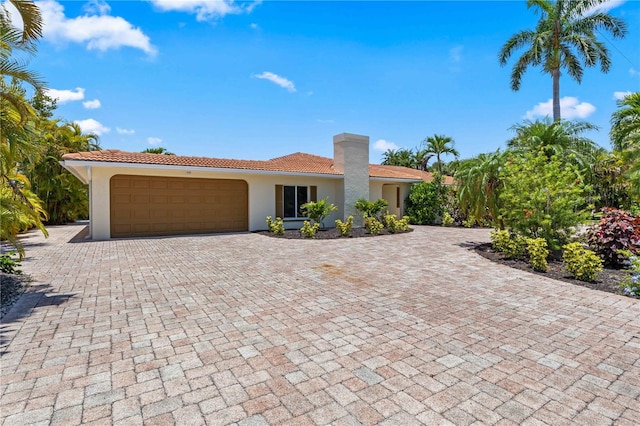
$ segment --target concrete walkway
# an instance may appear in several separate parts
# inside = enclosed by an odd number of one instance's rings
[[[279,240],[253,234],[222,235],[69,243],[82,226],[53,227],[47,241],[34,232],[26,238],[28,257],[21,268],[35,279],[33,291],[23,297],[1,322],[0,420],[3,425],[52,424],[194,425],[201,424],[366,424],[410,425],[415,424],[636,425],[640,423],[640,301],[559,282],[494,264],[467,249],[472,242],[488,241],[488,231],[427,227],[402,235],[331,241]]]

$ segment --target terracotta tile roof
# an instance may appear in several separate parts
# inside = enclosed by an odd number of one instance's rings
[[[336,175],[343,174],[333,168],[333,159],[300,152],[264,161],[256,160],[244,160],[183,156],[143,153],[128,152],[117,150],[102,150],[96,151],[73,153],[63,155],[62,160],[88,161],[118,163],[181,166],[204,167],[230,169],[268,171],[274,171]],[[409,168],[396,166],[375,165],[371,164],[369,168],[370,177],[380,178],[418,180],[431,181],[433,177],[431,173]],[[451,183],[452,179],[448,176],[444,183]]]

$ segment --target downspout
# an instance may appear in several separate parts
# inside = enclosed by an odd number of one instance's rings
[[[93,219],[92,186],[92,180],[91,167],[87,165],[86,167],[88,184],[89,208],[89,233],[88,238],[92,240],[93,230]]]

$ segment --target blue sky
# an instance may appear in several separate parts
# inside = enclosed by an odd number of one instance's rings
[[[332,157],[332,135],[345,132],[367,135],[371,138],[371,161],[378,163],[384,150],[397,147],[414,148],[434,133],[452,136],[463,159],[504,146],[514,124],[550,114],[551,78],[533,67],[525,74],[520,92],[509,90],[510,66],[499,67],[497,53],[508,37],[525,28],[534,28],[537,18],[522,1],[430,1],[386,2],[264,1],[260,3],[189,0],[113,1],[43,1],[39,2],[45,21],[45,36],[29,66],[43,75],[58,104],[57,116],[99,134],[102,148],[138,151],[159,145],[177,154],[246,159],[267,159],[298,151]],[[607,6],[611,14],[627,21],[629,31],[625,40],[604,39],[611,53],[612,64],[609,74],[587,68],[581,86],[565,75],[561,80],[564,118],[584,119],[602,128],[589,136],[608,149],[609,116],[616,109],[615,98],[623,93],[640,90],[640,1],[612,0]]]

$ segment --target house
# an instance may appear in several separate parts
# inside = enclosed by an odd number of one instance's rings
[[[355,201],[362,197],[372,200],[383,198],[389,202],[389,212],[402,216],[405,210],[404,202],[412,183],[432,180],[431,173],[403,167],[369,164],[369,137],[344,133],[334,137],[334,159],[302,153],[296,153],[264,161],[240,160],[124,152],[116,150],[106,150],[65,154],[60,164],[89,186],[90,220],[90,237],[95,240],[126,237],[203,233],[251,231],[266,229],[266,216],[283,217],[287,229],[300,228],[304,219],[299,210],[300,204],[326,198],[340,208],[324,221],[330,227],[337,218],[344,219],[350,215],[357,216],[354,206]]]

